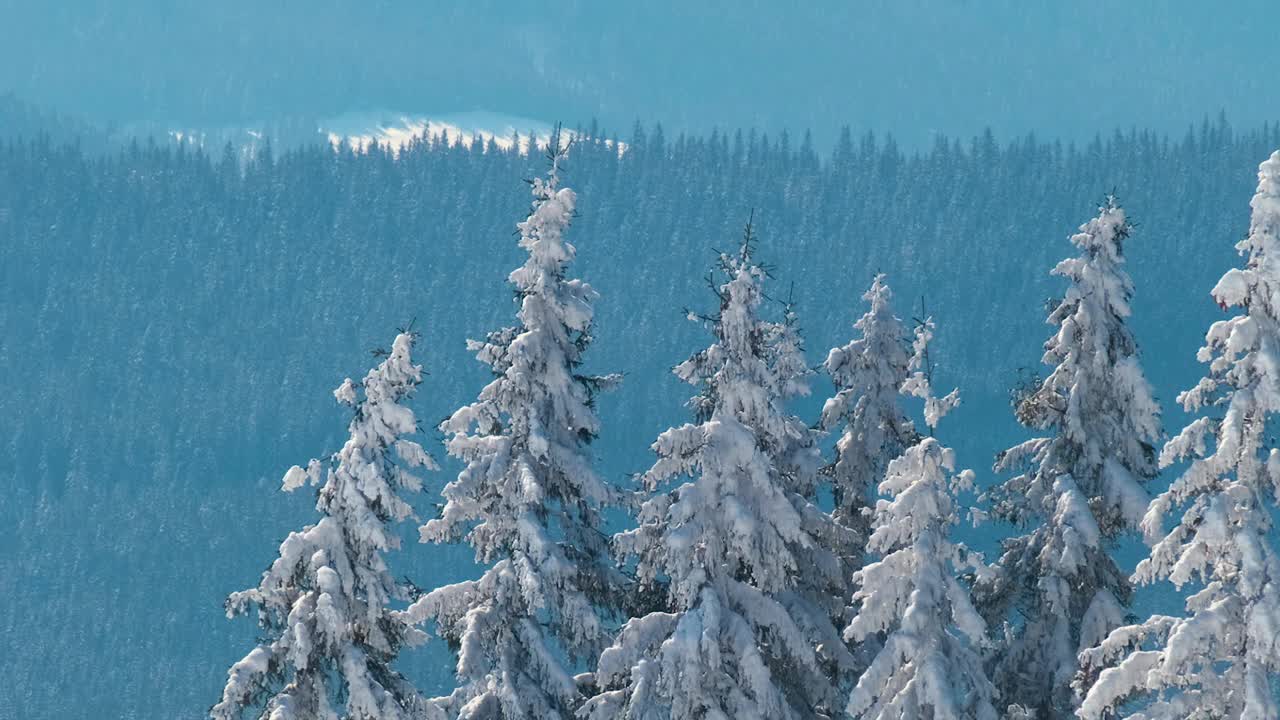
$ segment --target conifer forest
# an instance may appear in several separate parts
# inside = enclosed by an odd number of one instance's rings
[[[1222,109],[1182,85],[1187,111],[1147,123],[1132,104],[1174,102],[1138,83],[1108,111],[1094,70],[1078,70],[1079,119],[1039,116],[1029,84],[1008,69],[1006,107],[1027,109],[998,122],[957,101],[954,127],[921,128],[878,107],[785,114],[794,96],[762,83],[759,115],[715,116],[724,88],[678,77],[661,103],[646,86],[599,88],[600,75],[650,78],[616,16],[572,2],[562,11],[603,38],[577,54],[533,41],[586,33],[470,8],[437,19],[501,28],[452,62],[496,52],[496,37],[526,37],[536,82],[493,81],[496,92],[549,121],[475,112],[433,116],[337,113],[298,98],[394,96],[383,78],[321,91],[278,58],[296,93],[258,97],[276,82],[191,65],[215,106],[243,88],[237,116],[206,112],[158,65],[144,88],[126,74],[154,50],[146,41],[97,92],[59,64],[23,64],[38,48],[1,51],[0,151],[0,487],[0,718],[309,720],[1280,720],[1280,110]],[[1085,6],[1056,16],[1001,1],[982,12],[1054,47],[1094,12]],[[837,8],[774,19],[794,32],[783,65],[837,51],[820,20],[848,18]],[[1179,63],[1186,14],[1134,32]],[[348,44],[404,41],[403,33],[352,20]],[[763,30],[771,0],[750,0],[726,28]],[[922,100],[864,80],[862,90],[913,113]],[[110,14],[66,14],[73,28],[133,27]],[[713,37],[688,66],[713,75]],[[442,79],[432,98],[483,95]],[[30,31],[43,10],[0,10]],[[240,49],[256,58],[263,39],[245,28]],[[1210,17],[1196,47],[1221,49]],[[1117,50],[1116,73],[1148,67]],[[890,28],[915,16],[901,9],[880,14]],[[721,26],[709,8],[685,29]],[[597,63],[575,80],[566,71],[590,55]],[[932,76],[905,62],[903,83]],[[985,58],[973,42],[950,50]]]

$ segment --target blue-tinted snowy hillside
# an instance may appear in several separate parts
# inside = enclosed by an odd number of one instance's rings
[[[228,666],[252,646],[253,622],[223,619],[225,594],[255,584],[286,533],[313,518],[312,497],[278,492],[284,470],[337,449],[348,421],[331,390],[372,365],[370,354],[413,317],[424,335],[416,353],[430,373],[411,405],[428,428],[474,396],[488,378],[464,342],[510,322],[515,310],[505,277],[521,260],[512,229],[528,210],[527,179],[542,170],[541,157],[418,142],[401,153],[352,154],[318,146],[279,154],[265,149],[241,171],[235,155],[143,143],[103,156],[47,141],[0,137],[0,371],[8,385],[0,395],[0,608],[0,717],[200,718],[217,698]],[[685,314],[713,300],[704,278],[715,248],[730,247],[753,208],[762,256],[773,267],[773,297],[793,295],[813,365],[849,337],[874,273],[887,273],[903,318],[921,314],[921,299],[939,327],[934,346],[939,388],[960,387],[963,403],[938,431],[986,486],[993,453],[1026,436],[1012,419],[1007,394],[1022,368],[1036,369],[1046,335],[1044,304],[1063,287],[1048,271],[1073,249],[1066,239],[1113,189],[1138,227],[1126,248],[1136,289],[1133,326],[1169,428],[1181,427],[1171,399],[1201,374],[1194,356],[1209,322],[1221,315],[1207,292],[1236,258],[1232,245],[1246,232],[1257,164],[1280,143],[1280,127],[1239,132],[1214,122],[1173,138],[1135,131],[1075,147],[1037,140],[939,140],[929,151],[907,154],[882,138],[843,138],[821,156],[801,137],[745,133],[673,138],[650,126],[627,134],[622,156],[602,142],[580,142],[568,161],[564,181],[578,192],[577,273],[602,293],[587,370],[626,373],[622,388],[601,398],[602,435],[594,446],[602,474],[619,484],[650,461],[648,445],[669,424],[685,421],[688,390],[668,370],[707,340]],[[426,588],[474,574],[466,550],[409,544],[393,557],[395,569]],[[402,668],[426,693],[446,690],[452,668],[443,642],[407,654]],[[445,466],[416,504],[425,517],[454,466]],[[821,381],[799,411],[813,421],[829,387]],[[1000,528],[983,528],[978,537],[988,549]],[[441,456],[432,431],[423,444]]]

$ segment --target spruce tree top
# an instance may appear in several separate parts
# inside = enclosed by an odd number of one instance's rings
[[[413,514],[401,492],[420,492],[421,484],[412,467],[436,468],[433,459],[410,436],[418,432],[414,413],[403,404],[421,381],[422,368],[412,362],[413,333],[400,333],[384,360],[358,384],[348,378],[333,392],[337,400],[353,409],[349,439],[327,464],[313,459],[305,470],[295,465],[283,478],[285,492],[322,482],[316,506],[323,519],[289,535],[257,588],[233,593],[226,602],[229,617],[256,608],[266,639],[230,669],[222,700],[210,710],[215,720],[238,720],[245,709],[259,706],[270,720],[407,720],[430,716],[433,710],[391,665],[402,646],[419,644],[427,637],[389,608],[393,602],[411,600],[409,588],[395,580],[383,558],[384,553],[400,546],[394,525]]]
[[[917,440],[918,434],[900,404],[900,390],[910,375],[911,356],[906,345],[907,332],[891,308],[892,292],[880,273],[862,298],[870,304],[868,310],[853,326],[861,335],[844,346],[831,349],[824,365],[836,389],[836,394],[825,402],[821,416],[821,428],[831,430],[844,425],[844,431],[837,443],[837,459],[828,471],[832,477],[837,504],[835,515],[839,522],[857,531],[864,543],[868,532],[868,517],[864,512],[873,488],[881,480],[889,462]]]
[[[676,480],[675,487],[646,499],[639,512],[639,526],[615,537],[619,553],[635,560],[639,586],[664,591],[668,610],[631,619],[600,660],[596,680],[601,691],[583,710],[593,720],[620,718],[718,718],[797,719],[833,709],[837,695],[819,660],[843,645],[825,610],[807,600],[807,588],[841,583],[841,564],[829,547],[830,519],[802,495],[818,465],[811,430],[783,407],[784,400],[801,391],[806,368],[796,358],[800,347],[792,318],[777,323],[760,317],[766,271],[755,259],[750,224],[738,251],[719,255],[720,282],[713,286],[719,303],[714,315],[691,317],[705,322],[715,338],[712,344],[673,369],[677,376],[700,390],[689,402],[696,422],[665,430],[652,445],[658,460],[641,479],[651,493]]]
[[[577,203],[574,191],[560,185],[560,172],[568,150],[556,133],[548,150],[552,166],[545,178],[531,180],[532,206],[529,216],[517,226],[526,261],[508,276],[520,305],[516,324],[467,345],[495,375],[474,402],[461,408],[441,424],[448,453],[466,465],[442,493],[446,501],[439,515],[420,528],[423,542],[468,542],[480,563],[492,565],[478,578],[433,590],[409,608],[406,615],[416,622],[435,619],[439,633],[460,647],[456,670],[460,686],[440,703],[456,718],[569,718],[582,700],[571,661],[594,659],[608,638],[602,614],[613,604],[621,581],[600,528],[602,508],[615,494],[593,470],[588,445],[600,428],[593,406],[594,394],[618,381],[616,376],[589,376],[577,370],[590,343],[595,291],[583,281],[565,277],[576,248],[564,239]]]

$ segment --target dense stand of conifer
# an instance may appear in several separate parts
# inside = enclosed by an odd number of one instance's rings
[[[162,715],[188,715],[207,705],[245,640],[245,627],[221,627],[216,599],[260,570],[271,542],[306,515],[306,502],[263,502],[277,468],[316,447],[340,444],[323,388],[357,367],[359,349],[379,342],[391,322],[426,315],[433,398],[415,401],[419,415],[443,412],[471,394],[479,378],[461,342],[510,315],[500,302],[504,274],[519,252],[515,242],[501,243],[528,200],[518,179],[538,173],[540,158],[428,139],[395,154],[384,148],[263,150],[243,164],[238,154],[146,143],[100,154],[43,140],[0,139],[0,368],[12,382],[0,400],[7,427],[0,524],[12,529],[11,552],[0,553],[0,634],[48,659],[42,664],[11,654],[0,660],[0,705],[66,715],[96,698],[103,716],[123,716],[142,697]],[[593,363],[628,373],[628,383],[600,404],[607,425],[637,432],[602,436],[595,447],[602,475],[615,480],[645,464],[643,437],[669,426],[682,391],[661,369],[698,344],[678,309],[696,298],[710,244],[730,245],[748,208],[794,294],[812,348],[830,347],[842,337],[874,270],[889,272],[903,299],[923,293],[945,333],[947,383],[965,387],[967,420],[993,423],[991,434],[955,432],[947,441],[967,457],[985,457],[1021,437],[1005,412],[1003,391],[1019,366],[1036,367],[1044,296],[1062,292],[1046,271],[1066,252],[1065,235],[1107,190],[1119,189],[1143,239],[1131,268],[1142,299],[1133,319],[1150,377],[1162,401],[1196,372],[1183,361],[1198,344],[1212,309],[1203,290],[1232,262],[1230,240],[1242,233],[1257,160],[1280,142],[1274,125],[1242,134],[1208,122],[1175,140],[1134,131],[1074,147],[1027,138],[1002,144],[989,135],[965,142],[940,138],[931,149],[906,153],[890,140],[844,135],[831,153],[820,155],[807,141],[753,133],[667,138],[659,128],[636,128],[621,155],[604,141],[580,141],[564,171],[582,199],[574,226],[584,273],[602,293]],[[474,575],[465,554],[400,560],[395,570],[457,580]],[[404,668],[426,692],[450,687],[442,642]],[[100,608],[93,622],[65,624],[87,607]],[[37,670],[49,662],[63,669],[52,681]],[[127,681],[135,688],[132,700],[110,692]],[[161,609],[154,604],[155,587],[171,589]]]

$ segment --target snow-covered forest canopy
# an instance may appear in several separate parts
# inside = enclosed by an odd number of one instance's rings
[[[442,718],[1045,718],[1278,718],[1280,567],[1271,520],[1280,488],[1280,453],[1266,423],[1280,407],[1280,126],[1237,132],[1219,120],[1172,139],[1134,130],[1079,146],[987,135],[906,153],[889,138],[844,136],[824,155],[805,137],[744,132],[672,137],[640,124],[622,137],[582,131],[530,154],[428,138],[403,149],[312,146],[252,154],[148,142],[100,152],[43,138],[0,137],[0,366],[14,381],[0,399],[8,448],[0,507],[0,633],[14,649],[0,658],[0,715],[76,716],[87,706],[103,717]]]

